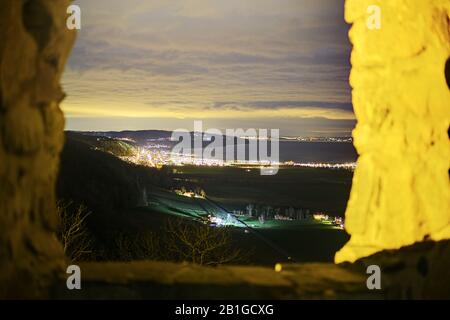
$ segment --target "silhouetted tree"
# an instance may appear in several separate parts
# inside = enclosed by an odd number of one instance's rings
[[[72,208],[74,203],[70,202],[59,201],[57,205],[57,210],[59,217],[59,227],[57,233],[57,235],[62,244],[65,255],[72,261],[86,260],[92,252],[92,239],[86,227],[86,219],[90,214],[84,205],[80,205],[73,209]]]
[[[239,249],[233,247],[231,238],[230,231],[227,227],[215,228],[199,223],[187,222],[182,219],[169,219],[165,226],[167,252],[171,259],[178,261],[185,261],[205,265],[215,265],[236,262],[241,259],[241,253]]]

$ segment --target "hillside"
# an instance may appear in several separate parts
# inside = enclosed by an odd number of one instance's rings
[[[67,140],[71,141],[75,141],[82,142],[94,148],[94,149],[110,153],[116,156],[132,156],[138,153],[138,146],[135,142],[130,139],[126,139],[122,137],[116,138],[105,136],[97,136],[93,134],[80,133],[71,131],[67,131],[66,136]]]
[[[159,170],[127,163],[107,152],[96,149],[95,144],[101,142],[90,137],[72,133],[67,133],[66,142],[61,157],[61,163],[60,172],[57,184],[57,197],[78,204],[83,203],[92,213],[89,217],[89,226],[99,233],[115,227],[115,220],[120,225],[123,217],[130,209],[145,205],[146,193],[154,188],[167,186],[171,180],[167,170],[163,169]],[[123,143],[112,140],[106,142],[108,147],[119,149],[123,147]],[[92,146],[89,142],[95,142]]]

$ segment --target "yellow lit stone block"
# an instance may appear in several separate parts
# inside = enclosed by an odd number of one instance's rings
[[[450,145],[447,131],[450,123],[450,91],[445,78],[445,65],[450,56],[450,0],[346,0],[346,21],[353,24],[349,34],[353,47],[351,59],[352,67],[350,81],[354,108],[358,123],[353,133],[355,145],[360,155],[354,177],[352,190],[346,213],[346,228],[352,238],[335,256],[335,262],[353,261],[384,249],[394,249],[427,239],[438,240],[450,238],[450,185],[449,181]],[[367,9],[374,4],[380,9],[380,28],[369,28],[368,22],[374,12]]]

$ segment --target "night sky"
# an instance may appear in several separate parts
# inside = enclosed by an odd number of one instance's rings
[[[65,72],[63,84],[68,96],[62,106],[67,118],[66,129],[77,130],[172,129],[181,128],[192,129],[193,120],[203,120],[206,128],[280,128],[282,135],[317,136],[349,135],[355,123],[348,80],[350,68],[349,57],[351,48],[347,38],[348,27],[343,20],[343,0],[185,0],[181,1],[161,0],[78,0],[82,13],[82,27]]]

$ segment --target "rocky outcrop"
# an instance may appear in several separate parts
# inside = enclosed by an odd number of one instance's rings
[[[450,187],[448,174],[450,154],[450,145],[447,131],[450,123],[450,92],[446,77],[450,52],[450,2],[438,0],[346,0],[345,19],[353,25],[349,34],[353,47],[351,59],[352,67],[350,79],[354,109],[358,122],[353,134],[356,148],[360,155],[354,177],[351,194],[346,213],[346,228],[351,237],[350,241],[335,257],[336,262],[353,261],[384,249],[396,249],[403,246],[429,239],[438,240],[450,238]],[[379,30],[373,20],[379,12],[380,20]]]
[[[53,234],[56,223],[54,188],[58,170],[59,154],[63,145],[64,118],[58,103],[65,97],[60,85],[60,79],[76,33],[66,29],[67,8],[71,2],[67,0],[0,0],[0,184],[0,296],[15,297],[45,297],[48,286],[62,267],[64,261],[62,249]]]

